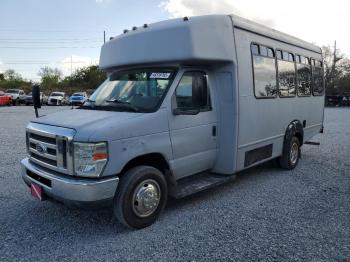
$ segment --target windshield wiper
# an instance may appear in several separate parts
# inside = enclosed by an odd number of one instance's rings
[[[117,100],[119,99],[116,99],[112,100],[108,100],[104,102],[111,103],[112,103],[124,106],[129,109],[130,109],[135,112],[139,112],[140,111],[137,107],[133,106],[130,102],[123,101]]]

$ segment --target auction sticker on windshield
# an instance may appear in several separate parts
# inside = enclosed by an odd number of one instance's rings
[[[171,73],[157,72],[153,72],[152,74],[151,72],[150,78],[164,79],[168,79],[170,77]]]

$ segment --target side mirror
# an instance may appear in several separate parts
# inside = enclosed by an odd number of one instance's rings
[[[199,109],[207,105],[208,94],[207,93],[207,80],[206,76],[202,74],[199,74],[194,77],[193,76],[192,89],[192,101],[194,106]]]
[[[38,85],[34,85],[32,88],[32,96],[33,104],[35,109],[40,108],[41,108],[40,90],[40,88]]]

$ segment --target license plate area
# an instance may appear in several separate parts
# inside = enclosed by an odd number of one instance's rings
[[[51,180],[48,179],[38,175],[34,173],[29,170],[27,170],[27,174],[29,177],[43,185],[47,186],[47,187],[51,188],[52,185]]]
[[[31,195],[35,198],[39,199],[41,202],[43,199],[43,188],[41,186],[34,183],[32,183],[31,186]]]

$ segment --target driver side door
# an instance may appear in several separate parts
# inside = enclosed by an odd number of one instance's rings
[[[173,161],[172,168],[174,175],[177,179],[201,172],[206,170],[210,170],[213,166],[216,158],[217,148],[216,130],[217,122],[216,112],[212,105],[210,94],[210,88],[208,85],[208,76],[206,72],[202,71],[186,71],[179,82],[172,97],[172,111],[169,120],[170,135],[173,152]],[[200,106],[196,105],[195,99],[196,93],[198,97],[198,84],[200,87],[200,95],[203,98]],[[206,83],[200,83],[203,79]]]

